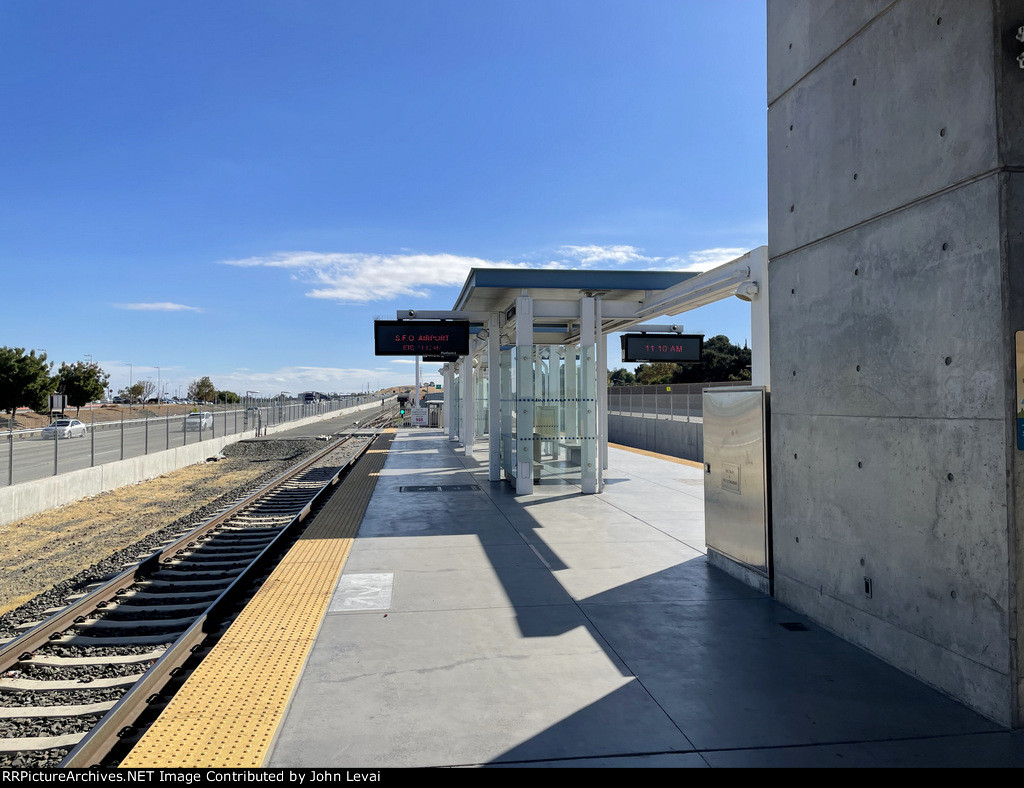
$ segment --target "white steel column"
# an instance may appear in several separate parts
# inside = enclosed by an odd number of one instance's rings
[[[521,296],[516,299],[516,348],[515,352],[517,400],[516,405],[516,437],[517,444],[516,494],[532,494],[534,485],[533,476],[534,441],[533,436],[534,414],[533,389],[533,305],[531,297]]]
[[[488,364],[488,438],[489,450],[488,465],[489,471],[488,475],[489,481],[500,481],[501,476],[500,457],[500,434],[501,430],[500,407],[500,337],[499,314],[493,313],[488,322],[487,354]]]
[[[443,400],[443,426],[447,428],[449,440],[454,440],[456,428],[455,421],[453,417],[454,397],[453,387],[454,373],[454,366],[453,362],[447,362],[443,368],[444,381]]]
[[[591,297],[582,297],[580,301],[580,328],[581,378],[580,395],[582,400],[580,404],[582,430],[581,435],[581,489],[584,494],[593,494],[599,492],[600,464],[600,454],[596,440],[588,446],[588,436],[596,434],[597,398],[597,378],[596,349],[597,337],[595,299]]]
[[[420,408],[420,389],[421,385],[420,368],[420,357],[418,354],[415,358],[415,388],[413,396],[413,407]]]
[[[473,343],[471,340],[470,349],[470,354],[462,359],[461,385],[462,406],[461,410],[462,420],[460,435],[466,456],[472,456],[475,434],[475,412],[473,362]]]
[[[757,287],[757,293],[750,295],[751,309],[751,329],[752,385],[770,387],[769,303],[768,247],[762,246],[750,252],[750,278]]]
[[[607,339],[603,332],[602,311],[603,304],[600,296],[595,296],[595,330],[597,345],[597,397],[598,401],[597,422],[597,433],[599,464],[598,469],[598,492],[603,492],[603,470],[608,469],[608,382]]]

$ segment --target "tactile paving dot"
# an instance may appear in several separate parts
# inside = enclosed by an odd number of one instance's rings
[[[344,487],[344,496],[328,503],[259,591],[121,764],[124,768],[259,767],[263,763],[325,613],[394,436],[393,429],[380,437],[353,469]]]

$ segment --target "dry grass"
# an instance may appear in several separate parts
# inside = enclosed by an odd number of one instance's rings
[[[119,489],[38,514],[0,527],[0,616],[93,564],[174,522],[186,511],[200,508],[228,490],[254,479],[268,469],[236,458],[214,463],[193,465],[151,480]]]

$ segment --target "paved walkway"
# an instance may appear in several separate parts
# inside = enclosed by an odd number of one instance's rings
[[[480,765],[593,767],[866,766],[1024,766],[1024,732],[1008,732],[706,564],[703,536],[702,470],[688,465],[612,448],[605,494],[583,497],[573,485],[539,485],[534,496],[514,497],[508,484],[487,482],[485,466],[461,456],[438,430],[399,431],[267,765],[281,767],[392,767]],[[435,489],[449,485],[476,485],[479,489]]]

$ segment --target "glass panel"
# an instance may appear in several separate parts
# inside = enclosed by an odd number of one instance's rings
[[[514,347],[514,389],[515,393],[513,406],[514,418],[514,432],[516,444],[516,476],[530,474],[537,479],[536,454],[534,435],[534,409],[535,405],[534,384],[534,360],[535,348],[532,344]]]
[[[581,483],[585,491],[596,492],[597,476],[597,378],[596,345],[581,346],[579,389],[579,415],[578,419],[581,453]]]
[[[452,408],[452,423],[456,429],[454,431],[456,435],[461,431],[462,427],[460,415],[461,413],[461,396],[462,388],[460,384],[460,375],[454,374],[452,380],[452,387],[453,387],[451,400]]]
[[[596,484],[597,434],[596,402],[597,384],[596,345],[585,347],[555,345],[505,347],[500,354],[500,385],[501,419],[500,464],[507,479],[515,479],[518,473],[532,472],[534,479],[582,485],[585,472]]]
[[[485,365],[477,370],[475,377],[475,433],[477,437],[489,434],[489,421],[488,417],[489,409],[488,395],[489,387],[489,376]]]
[[[535,347],[535,392],[536,396],[534,436],[534,450],[538,477],[544,480],[578,484],[582,483],[582,469],[589,446],[596,451],[596,417],[594,413],[596,385],[596,347],[589,347],[589,366],[584,366],[578,346],[549,345]],[[590,422],[584,420],[589,412]]]
[[[515,386],[513,356],[513,348],[503,348],[500,352],[500,398],[501,433],[500,442],[500,463],[506,477],[511,480],[515,478],[516,460],[515,417]]]

